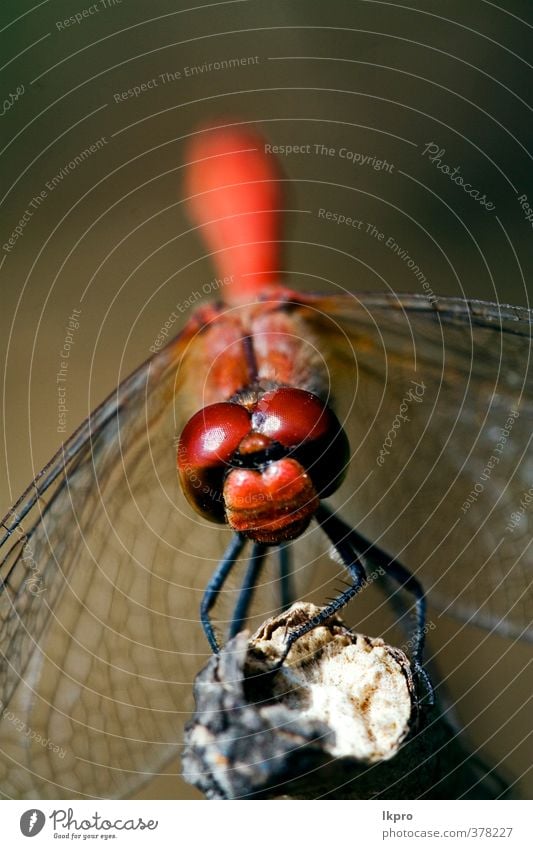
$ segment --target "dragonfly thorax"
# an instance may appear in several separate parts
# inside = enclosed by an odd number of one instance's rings
[[[279,387],[263,393],[251,404],[245,392],[243,404],[239,399],[208,405],[192,416],[180,436],[177,461],[180,482],[187,499],[198,513],[214,522],[226,522],[236,531],[258,542],[273,544],[297,537],[304,531],[318,508],[321,499],[333,493],[342,482],[349,458],[348,440],[337,418],[330,408],[314,394],[301,389]]]

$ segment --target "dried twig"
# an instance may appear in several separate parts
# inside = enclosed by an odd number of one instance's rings
[[[296,603],[289,611],[266,622],[249,641],[247,633],[238,634],[200,673],[195,684],[196,714],[187,726],[183,764],[184,777],[211,798],[383,798],[493,798],[501,794],[505,786],[466,751],[437,708],[420,707],[409,660],[401,650],[385,645],[382,640],[352,634],[337,616],[297,640],[280,672],[271,672],[281,653],[287,631],[319,612],[312,604]]]

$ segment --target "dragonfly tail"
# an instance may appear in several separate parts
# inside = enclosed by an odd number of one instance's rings
[[[223,299],[228,303],[234,304],[255,301],[259,295],[267,295],[276,289],[280,266],[280,251],[281,213],[283,202],[281,175],[275,158],[266,152],[264,138],[247,128],[231,126],[204,129],[195,135],[189,145],[186,156],[187,165],[185,187],[191,218],[200,229],[224,284],[220,290]]]

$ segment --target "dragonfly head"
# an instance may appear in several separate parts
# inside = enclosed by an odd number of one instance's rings
[[[179,440],[177,462],[179,477],[184,494],[198,513],[215,522],[226,522],[236,531],[257,542],[275,544],[295,538],[304,531],[318,508],[321,499],[331,495],[342,483],[349,459],[348,440],[337,418],[330,408],[314,394],[300,389],[281,387],[263,393],[252,402],[229,401],[210,405],[194,414],[184,428]]]

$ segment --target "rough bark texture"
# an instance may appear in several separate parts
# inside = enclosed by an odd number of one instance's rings
[[[183,764],[184,777],[212,799],[258,798],[298,798],[409,799],[495,798],[504,792],[504,784],[464,749],[456,734],[441,715],[439,707],[425,708],[420,705],[408,658],[400,650],[347,630],[337,616],[297,640],[280,672],[271,672],[281,652],[287,631],[316,614],[319,608],[299,602],[285,613],[266,622],[251,639],[243,632],[208,662],[195,682],[196,711],[186,730]]]

